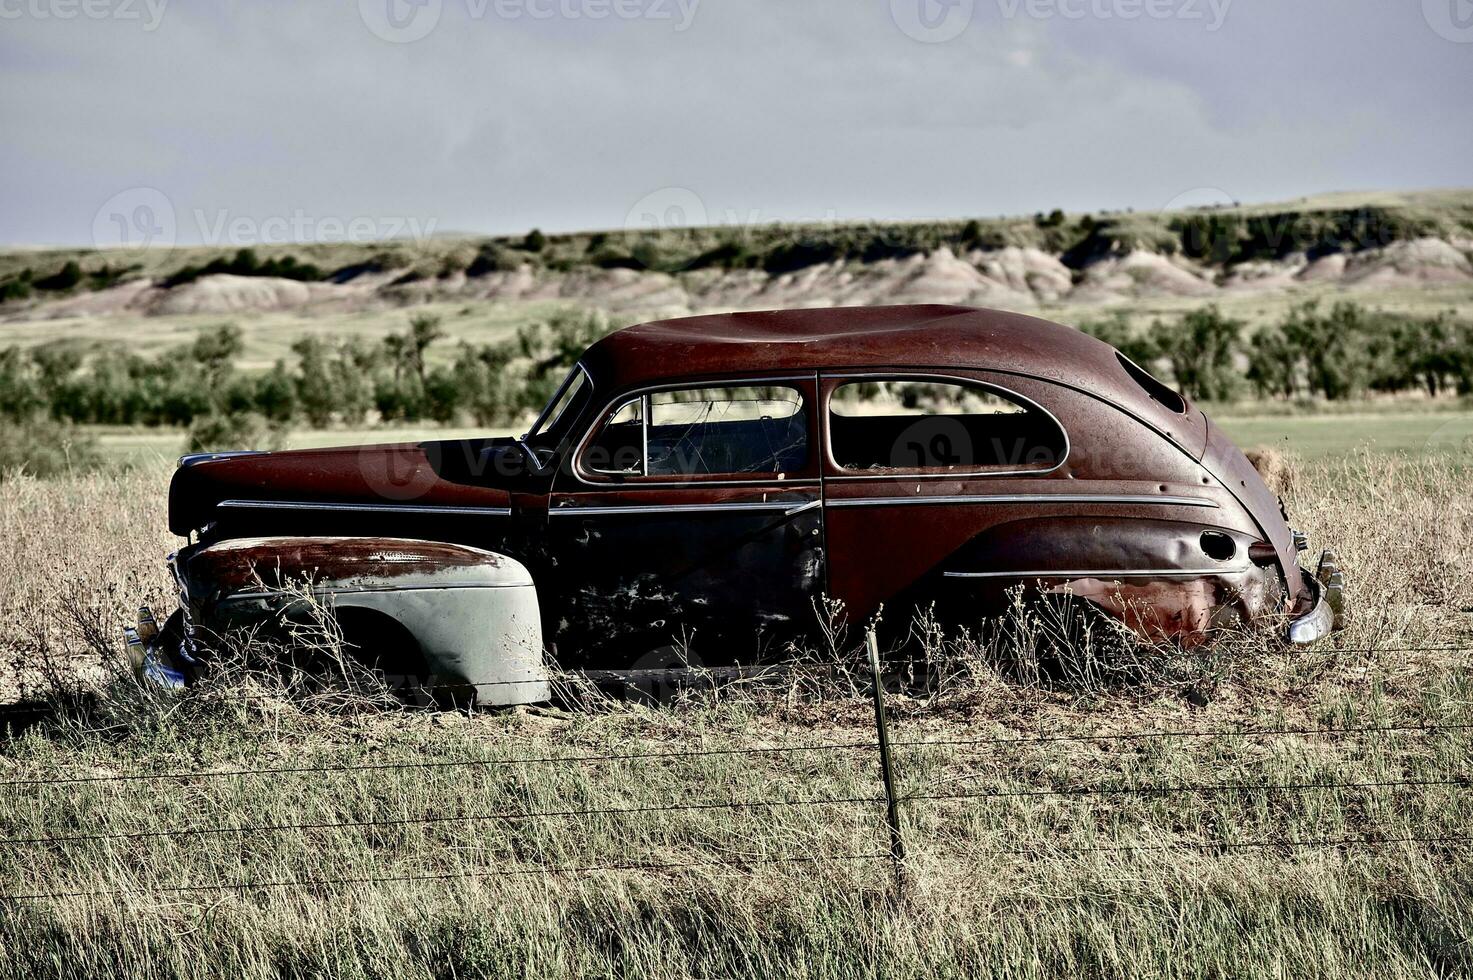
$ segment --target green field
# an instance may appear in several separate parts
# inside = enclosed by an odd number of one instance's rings
[[[1473,412],[1370,414],[1364,413],[1288,416],[1225,416],[1217,420],[1234,441],[1243,448],[1270,447],[1293,453],[1307,459],[1340,457],[1359,450],[1381,453],[1403,453],[1413,456],[1429,453],[1467,450],[1473,435]]]

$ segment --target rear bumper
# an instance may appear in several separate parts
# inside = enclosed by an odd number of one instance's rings
[[[1334,614],[1326,598],[1324,588],[1314,579],[1305,572],[1306,583],[1313,593],[1314,601],[1309,612],[1290,621],[1288,628],[1288,640],[1292,645],[1308,645],[1323,639],[1335,630]]]
[[[1346,617],[1343,594],[1343,578],[1333,553],[1327,550],[1321,554],[1316,574],[1312,575],[1306,570],[1300,570],[1306,585],[1313,598],[1309,611],[1291,620],[1288,626],[1287,637],[1290,643],[1296,645],[1309,645],[1344,627]]]

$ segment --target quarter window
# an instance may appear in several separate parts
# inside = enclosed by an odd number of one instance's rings
[[[801,470],[808,460],[807,417],[802,393],[787,386],[724,386],[653,392],[624,401],[611,412],[584,453],[584,468],[597,473],[637,477],[776,475]]]
[[[1049,414],[1022,399],[985,386],[923,379],[895,379],[846,382],[835,389],[829,402],[829,434],[834,460],[842,469],[861,471],[923,471],[1050,470],[1061,462],[1068,446],[1064,433]]]

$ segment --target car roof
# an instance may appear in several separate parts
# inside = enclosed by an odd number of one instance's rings
[[[1117,361],[1115,349],[1075,329],[1038,318],[1002,311],[950,305],[912,305],[871,307],[842,307],[702,315],[641,323],[615,332],[591,346],[582,360],[603,390],[621,390],[719,374],[732,375],[829,369],[966,368],[1026,374],[1094,390],[1104,385],[1106,398],[1119,394],[1132,403],[1141,392]]]

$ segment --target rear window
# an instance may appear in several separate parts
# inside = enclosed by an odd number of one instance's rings
[[[1021,397],[986,386],[937,380],[907,378],[848,382],[835,389],[829,403],[830,444],[835,462],[846,471],[927,471],[1050,470],[1063,462],[1068,440],[1051,415]]]
[[[1116,355],[1122,367],[1141,388],[1152,398],[1176,414],[1185,414],[1186,406],[1185,398],[1158,380],[1117,350]]]

